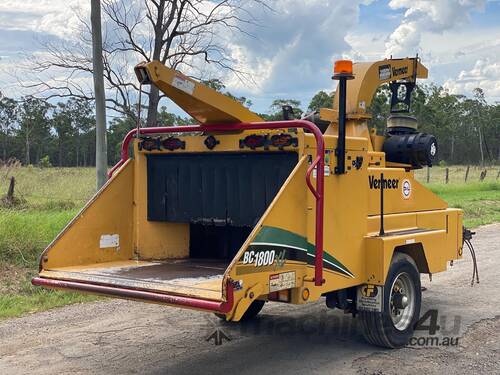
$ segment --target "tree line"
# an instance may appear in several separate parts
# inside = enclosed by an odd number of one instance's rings
[[[411,114],[417,118],[419,130],[436,136],[439,148],[439,159],[449,164],[488,164],[500,162],[500,103],[488,103],[483,90],[479,88],[474,89],[472,97],[450,94],[441,86],[432,84],[417,86],[413,94],[411,104]],[[391,94],[388,86],[381,86],[375,95],[370,110],[373,117],[370,122],[370,126],[374,127],[380,132],[384,129],[389,112]]]
[[[28,96],[17,100],[3,96],[0,100],[0,158],[4,161],[14,158],[19,160],[25,165],[40,164],[64,167],[95,165],[95,120],[92,101],[79,98],[71,98],[64,102],[53,104],[49,100]],[[487,103],[484,93],[481,89],[475,89],[472,97],[449,94],[444,88],[434,85],[421,85],[416,88],[412,100],[411,112],[417,118],[420,131],[436,135],[439,145],[439,160],[449,164],[484,164],[500,162],[500,103]],[[282,106],[291,106],[294,117],[299,118],[322,107],[331,109],[333,101],[333,94],[321,90],[312,99],[306,109],[300,101],[292,99],[277,99],[272,102],[267,113],[258,114],[267,121],[283,119]],[[113,118],[108,124],[107,136],[108,148],[108,162],[111,166],[119,159],[121,143],[125,134],[136,126],[136,116],[123,115]],[[369,111],[372,116],[369,125],[376,128],[379,133],[383,134],[390,109],[390,89],[386,86],[381,86],[375,95]],[[156,125],[169,126],[192,124],[196,122],[192,119],[168,112],[167,108],[163,106],[158,110]],[[203,82],[248,107],[253,103],[245,97],[237,97],[226,91],[223,83],[218,80],[210,80]]]

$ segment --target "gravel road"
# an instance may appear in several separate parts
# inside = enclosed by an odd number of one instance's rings
[[[472,264],[468,253],[447,272],[435,275],[431,283],[426,276],[422,277],[424,287],[422,314],[431,309],[437,310],[439,329],[434,336],[420,330],[413,346],[398,350],[387,350],[367,345],[357,330],[357,321],[339,311],[328,310],[322,302],[305,306],[291,306],[276,304],[266,304],[260,318],[250,323],[236,324],[223,323],[212,315],[149,304],[117,300],[109,300],[71,306],[0,322],[0,374],[94,373],[119,374],[137,373],[146,374],[315,374],[319,373],[398,374],[435,374],[450,373],[487,374],[500,372],[500,224],[479,227],[474,242],[478,258],[481,283],[470,288]],[[215,345],[215,339],[207,341],[208,336],[218,331],[221,345]]]

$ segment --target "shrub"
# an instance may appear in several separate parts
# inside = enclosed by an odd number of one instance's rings
[[[43,157],[39,160],[38,166],[41,168],[48,168],[52,167],[52,165],[50,161],[50,159],[48,155],[47,155]]]

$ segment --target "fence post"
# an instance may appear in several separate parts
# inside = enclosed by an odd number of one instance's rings
[[[449,170],[448,166],[445,170],[445,183],[448,184],[449,180]]]
[[[500,170],[499,170],[497,175],[496,179],[497,181],[500,177]]]
[[[485,179],[487,172],[486,168],[485,170],[482,171],[480,175],[480,180],[481,182]]]
[[[9,187],[8,190],[6,198],[8,202],[13,202],[14,198],[15,181],[15,177],[13,175],[10,179]]]
[[[470,167],[470,165],[468,165],[466,170],[465,177],[465,181],[466,183],[468,178]]]
[[[430,168],[431,167],[427,166],[427,171],[426,180],[428,184],[430,181]]]

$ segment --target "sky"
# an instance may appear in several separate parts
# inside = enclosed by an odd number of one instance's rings
[[[242,81],[227,72],[220,75],[230,93],[245,96],[253,101],[252,111],[268,112],[270,103],[276,98],[299,99],[306,108],[312,96],[320,90],[333,91],[336,85],[330,78],[335,59],[347,58],[357,61],[376,61],[390,56],[399,57],[414,56],[417,52],[430,72],[429,81],[444,86],[452,93],[469,95],[475,87],[482,87],[489,102],[500,101],[500,0],[268,0],[273,12],[254,7],[249,9],[260,24],[247,30],[252,36],[237,34],[226,35],[228,46],[238,68],[249,73],[253,79]],[[89,0],[0,0],[0,92],[8,96],[17,97],[28,93],[17,83],[25,77],[20,67],[32,56],[44,53],[42,45],[47,41],[71,40],[77,36],[79,22],[77,13],[89,18]]]

